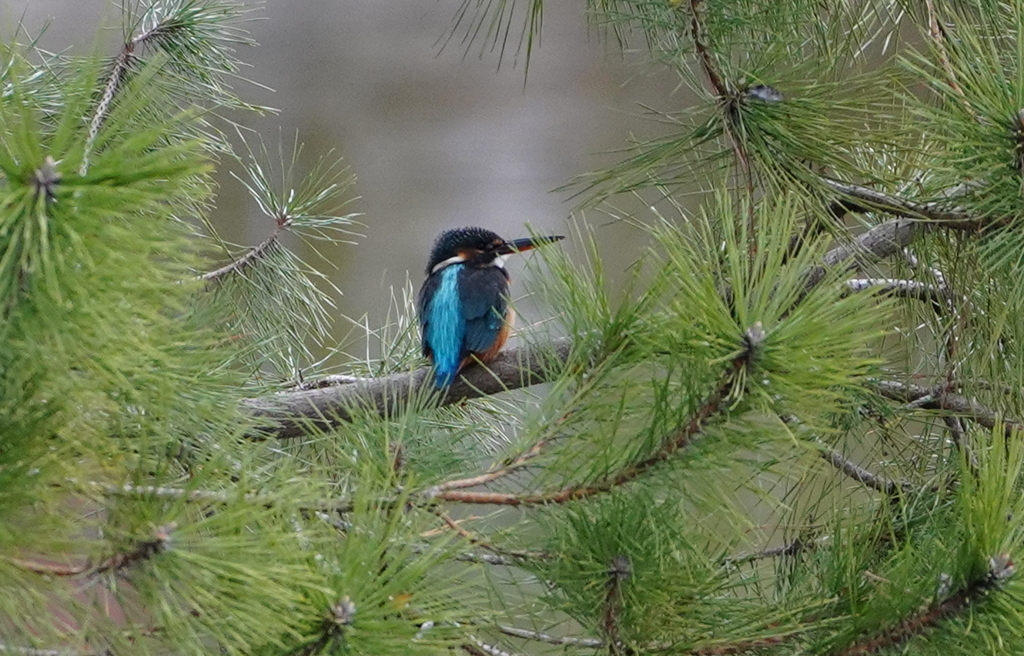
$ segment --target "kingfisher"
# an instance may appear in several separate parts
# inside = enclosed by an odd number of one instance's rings
[[[476,226],[443,231],[434,243],[426,269],[426,278],[419,293],[418,310],[424,354],[434,365],[434,381],[437,388],[443,388],[451,384],[460,370],[475,359],[485,363],[495,358],[507,340],[514,320],[514,312],[507,297],[511,278],[504,267],[506,257],[510,254],[529,250],[539,245],[559,241],[563,236],[528,238],[506,241],[493,232]]]

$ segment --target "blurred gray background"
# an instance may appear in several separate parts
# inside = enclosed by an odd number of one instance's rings
[[[408,274],[418,287],[431,242],[443,228],[465,225],[481,225],[509,238],[527,235],[526,224],[542,233],[565,233],[576,200],[551,191],[583,173],[610,165],[622,156],[607,152],[626,146],[630,136],[651,137],[660,127],[640,117],[642,103],[663,110],[684,106],[676,75],[621,50],[586,21],[585,0],[545,2],[541,47],[533,53],[527,78],[522,56],[517,63],[513,47],[502,61],[480,40],[467,52],[459,37],[440,48],[462,0],[270,0],[244,26],[260,46],[240,49],[237,55],[252,66],[242,74],[275,91],[240,82],[234,88],[245,100],[279,109],[278,115],[239,117],[243,123],[259,131],[273,152],[281,141],[287,154],[296,138],[305,144],[300,170],[333,150],[341,155],[357,179],[348,211],[361,213],[358,244],[322,248],[336,269],[313,260],[344,294],[336,299],[338,313],[376,324],[383,318],[391,287],[403,285]],[[0,0],[0,29],[9,38],[20,19],[33,36],[48,24],[40,44],[50,50],[90,51],[101,26],[107,26],[108,54],[115,52],[120,33],[119,9],[107,0]],[[223,170],[214,221],[228,241],[251,246],[266,237],[274,227]],[[608,273],[614,278],[638,256],[643,240],[636,230],[591,211],[587,218],[597,229]],[[509,270],[522,281],[522,262],[512,262]],[[617,207],[639,209],[636,201],[625,199]],[[342,320],[335,332],[340,338],[348,329]]]

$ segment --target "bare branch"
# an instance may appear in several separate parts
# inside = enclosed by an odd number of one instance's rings
[[[995,410],[965,396],[947,392],[944,386],[934,388],[893,380],[880,380],[870,383],[875,392],[886,398],[905,403],[915,403],[915,407],[928,410],[943,410],[964,418],[969,419],[992,430],[1000,419],[1008,437],[1017,432],[1024,431],[1024,425],[1018,420],[1000,416]]]
[[[913,485],[906,481],[898,482],[873,473],[859,466],[847,459],[837,451],[833,450],[821,451],[822,458],[846,476],[874,490],[890,496],[903,492],[910,492],[915,489]]]
[[[174,499],[182,499],[188,502],[224,504],[240,501],[261,505],[268,508],[282,505],[279,498],[261,493],[250,492],[239,494],[234,492],[179,488],[166,486],[144,486],[129,484],[116,485],[89,481],[88,486],[108,496],[151,497]],[[352,507],[351,501],[346,499],[335,499],[320,501],[302,501],[292,504],[296,509],[315,512],[349,512]]]
[[[948,301],[948,295],[942,289],[931,284],[913,280],[878,278],[859,278],[845,281],[847,286],[850,290],[857,292],[864,291],[874,291],[882,294],[886,294],[928,302],[939,308],[943,307]]]
[[[746,552],[725,558],[721,561],[723,565],[735,567],[740,565],[771,558],[792,556],[818,548],[822,544],[830,540],[831,536],[826,535],[815,539],[809,539],[805,537],[799,537],[788,543],[779,546],[766,548],[755,552]]]
[[[498,625],[497,628],[501,633],[511,636],[544,643],[560,646],[565,645],[596,649],[599,649],[605,646],[604,641],[594,638],[580,638],[556,636],[537,631],[528,630],[510,626]]]
[[[542,439],[521,455],[515,458],[506,466],[472,477],[448,481],[435,486],[427,492],[427,496],[435,496],[448,490],[461,489],[483,485],[507,476],[524,467],[539,454],[548,442]]]
[[[370,409],[383,416],[401,412],[404,405],[419,391],[430,389],[432,369],[426,367],[410,372],[404,372],[335,387],[283,392],[266,397],[252,398],[243,402],[243,409],[262,422],[258,432],[263,437],[290,438],[302,436],[312,427],[326,430],[350,421],[356,409]],[[546,382],[549,378],[552,363],[567,362],[572,346],[572,338],[562,337],[541,346],[523,346],[506,350],[486,366],[473,366],[466,369],[450,387],[438,392],[440,406],[455,404],[461,401]]]
[[[461,649],[472,656],[517,656],[514,652],[510,652],[493,645],[482,642],[476,636],[468,636],[472,642],[461,645]]]
[[[897,216],[918,219],[940,224],[944,227],[969,230],[975,230],[988,225],[959,207],[951,206],[946,202],[917,202],[895,196],[867,187],[820,177],[821,182],[839,194],[860,201],[868,211],[875,211]]]

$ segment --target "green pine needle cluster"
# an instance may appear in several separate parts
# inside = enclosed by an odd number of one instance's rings
[[[1015,653],[1024,650],[1017,560],[1024,545],[1024,377],[1020,190],[1024,176],[1024,2],[868,2],[832,7],[802,0],[597,0],[585,4],[587,17],[621,47],[641,49],[653,65],[671,67],[696,96],[696,106],[651,109],[661,132],[635,140],[615,167],[582,175],[573,188],[589,213],[625,191],[647,209],[621,216],[646,244],[625,273],[607,269],[601,232],[580,215],[566,249],[546,245],[531,262],[531,288],[550,315],[485,370],[475,365],[450,389],[434,390],[417,345],[411,284],[395,292],[383,325],[351,320],[383,357],[347,357],[332,336],[331,288],[322,272],[287,248],[289,234],[311,246],[353,239],[352,176],[330,158],[307,166],[300,146],[277,152],[224,119],[227,110],[257,110],[233,91],[249,7],[229,0],[146,0],[123,8],[124,44],[107,59],[49,55],[28,44],[6,43],[0,56],[0,651],[29,654],[545,654],[940,654]],[[451,38],[516,58],[539,56],[542,1],[466,0],[457,9]],[[213,169],[225,162],[263,212],[267,236],[256,245],[232,246],[216,235]]]

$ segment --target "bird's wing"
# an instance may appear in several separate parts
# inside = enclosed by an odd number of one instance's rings
[[[507,295],[509,284],[509,276],[502,267],[485,267],[477,269],[466,269],[460,277],[460,294],[462,305],[462,314],[465,320],[464,357],[470,353],[481,353],[491,349],[501,330],[508,307]]]
[[[435,296],[441,284],[441,276],[435,274],[428,277],[421,288],[419,294],[417,305],[417,310],[422,337],[422,349],[423,355],[429,358],[433,358],[433,350],[428,337],[430,333],[428,329],[431,323],[430,315],[429,300]]]

